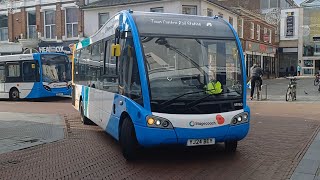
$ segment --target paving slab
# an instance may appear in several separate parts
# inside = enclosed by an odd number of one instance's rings
[[[1,122],[0,131],[0,154],[30,147],[42,144],[56,141],[64,138],[64,122],[62,118],[58,115],[42,114],[14,113],[8,112],[0,112],[0,124]]]
[[[315,175],[300,173],[294,173],[291,178],[290,180],[314,180],[315,176]]]

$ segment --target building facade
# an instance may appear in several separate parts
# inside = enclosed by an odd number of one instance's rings
[[[301,15],[302,13],[301,20],[302,22],[300,28],[299,37],[298,56],[299,60],[298,62],[302,69],[302,74],[306,76],[312,76],[317,73],[320,69],[320,18],[319,20],[320,14],[320,0],[308,0],[301,4]]]
[[[229,9],[210,1],[200,0],[195,1],[193,0],[143,0],[111,1],[113,0],[96,0],[92,1],[87,0],[86,4],[82,8],[84,12],[84,35],[88,37],[92,35],[112,16],[116,13],[122,10],[126,10],[130,9],[136,11],[147,11],[156,12],[173,13],[188,14],[206,16],[211,16],[218,15],[222,17],[233,25],[237,32],[237,20],[238,14]]]
[[[302,9],[298,8],[288,8],[290,9],[285,9],[281,10],[280,33],[279,56],[280,61],[279,64],[279,76],[297,75],[298,55],[298,41],[299,37],[300,19],[303,15],[300,10]]]
[[[68,54],[71,53],[69,45],[78,41],[83,35],[83,28],[82,13],[79,8],[80,2],[76,2],[73,0],[27,0],[19,1],[9,0],[9,2],[1,3],[0,6],[0,54],[3,55],[36,52],[64,52]]]
[[[259,14],[255,14],[248,10],[241,8],[235,8],[240,15],[238,18],[238,33],[241,40],[246,62],[246,68],[247,76],[250,76],[250,68],[253,64],[257,64],[264,70],[265,78],[271,78],[277,76],[277,55],[276,57],[278,45],[275,41],[275,37],[276,27],[275,25],[268,24]]]

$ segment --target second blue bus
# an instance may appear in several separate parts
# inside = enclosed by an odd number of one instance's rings
[[[71,96],[71,70],[70,61],[65,54],[55,53],[35,53],[33,54],[22,54],[16,55],[0,56],[0,98],[15,100],[22,99],[30,99],[51,97],[60,96]]]

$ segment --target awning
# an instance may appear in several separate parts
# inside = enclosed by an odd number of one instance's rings
[[[22,53],[22,48],[21,44],[17,43],[0,43],[0,53]]]

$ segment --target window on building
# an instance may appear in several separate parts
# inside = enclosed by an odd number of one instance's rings
[[[276,8],[280,6],[279,5],[278,0],[270,0],[270,6],[268,7],[272,8]]]
[[[207,11],[207,16],[212,17],[213,15],[213,10],[208,8]]]
[[[78,36],[78,9],[76,8],[67,8],[66,11],[66,30],[67,38],[79,37]]]
[[[223,18],[223,13],[219,12],[218,11],[218,16],[222,18]]]
[[[267,41],[265,37],[267,34],[268,33],[267,28],[264,28],[264,35],[263,33],[264,37],[264,42],[268,42]]]
[[[261,32],[260,25],[257,25],[257,40],[260,41],[261,35],[260,30]]]
[[[99,29],[108,21],[109,17],[109,13],[99,13]]]
[[[33,39],[37,38],[36,23],[36,11],[29,11],[28,14],[28,30],[27,28],[28,37],[29,39]]]
[[[254,39],[254,24],[255,23],[251,22],[250,29],[250,38],[253,39]]]
[[[183,5],[182,8],[182,14],[197,15],[197,6],[193,6]]]
[[[240,38],[243,38],[243,19],[242,18],[238,18],[238,34]]]
[[[5,15],[0,15],[0,41],[7,41],[8,39],[8,17]]]
[[[229,22],[233,27],[233,18],[231,17],[229,17]]]
[[[269,9],[269,0],[260,0],[260,8],[263,9]]]
[[[48,39],[55,39],[56,37],[56,28],[55,21],[56,23],[55,13],[56,15],[55,11],[45,11],[44,16],[45,14],[45,24],[44,22],[45,26],[45,38]]]
[[[164,12],[164,8],[162,7],[157,7],[153,8],[150,8],[150,12],[158,12],[163,13]]]
[[[269,38],[269,42],[271,45],[272,41],[272,29],[269,29],[269,35],[268,33]]]

